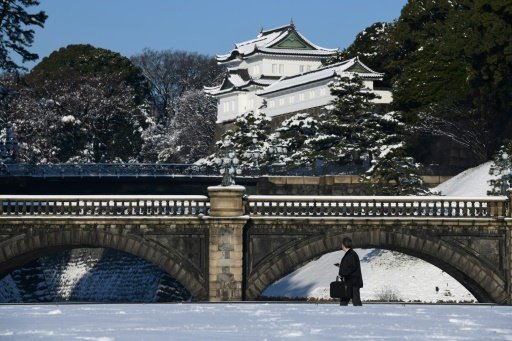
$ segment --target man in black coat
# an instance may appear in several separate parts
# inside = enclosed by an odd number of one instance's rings
[[[352,247],[352,240],[347,237],[343,239],[341,248],[345,253],[339,265],[339,276],[348,283],[348,290],[349,298],[344,300],[340,299],[340,305],[348,305],[350,298],[354,306],[362,306],[360,295],[360,290],[363,286],[363,282],[361,270],[359,257]]]

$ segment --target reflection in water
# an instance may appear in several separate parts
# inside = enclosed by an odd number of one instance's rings
[[[88,249],[83,248],[63,251],[39,259],[13,271],[0,281],[0,302],[52,302],[71,301],[94,302],[161,302],[186,301],[191,299],[191,295],[181,284],[154,265],[142,259],[121,251],[100,248]]]

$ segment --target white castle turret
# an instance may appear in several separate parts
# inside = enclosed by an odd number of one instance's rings
[[[335,76],[356,73],[362,77],[367,88],[378,93],[381,98],[377,101],[383,103],[391,103],[391,93],[387,91],[375,91],[373,85],[374,80],[382,80],[383,74],[372,70],[356,58],[325,67],[322,66],[322,61],[337,54],[338,49],[328,49],[315,45],[297,31],[294,23],[269,30],[261,31],[255,39],[235,44],[235,48],[227,54],[216,56],[218,63],[227,66],[228,72],[221,85],[210,87],[205,87],[205,91],[218,99],[218,108],[217,123],[230,122],[243,113],[251,110],[255,111],[265,106],[264,112],[270,117],[323,106],[328,104],[332,99],[327,85]]]

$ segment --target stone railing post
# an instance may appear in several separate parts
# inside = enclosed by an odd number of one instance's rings
[[[508,192],[508,201],[506,207],[507,205],[507,215],[508,217],[512,217],[512,189],[509,189]]]
[[[506,280],[505,282],[506,288],[508,295],[508,300],[507,304],[512,304],[512,228],[510,227],[509,226],[506,232],[505,252],[507,261],[506,262]]]
[[[215,217],[235,217],[244,215],[243,195],[245,191],[245,187],[241,186],[212,186],[207,188],[210,199],[210,216]]]
[[[492,217],[496,218],[500,217],[503,218],[506,214],[506,202],[498,202],[490,201],[492,202],[488,202],[489,215]]]
[[[248,219],[244,214],[243,196],[245,189],[243,186],[214,186],[208,188],[210,200],[210,213],[208,217],[209,225],[209,301],[239,301],[243,299],[242,291],[243,275],[243,229]]]

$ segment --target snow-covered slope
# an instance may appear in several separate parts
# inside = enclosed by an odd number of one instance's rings
[[[497,178],[489,174],[489,171],[493,161],[489,161],[478,166],[467,170],[459,174],[434,188],[433,191],[440,192],[441,195],[454,196],[486,196],[488,190],[490,190],[489,180]]]

